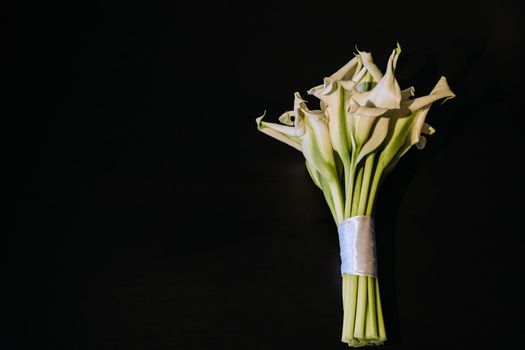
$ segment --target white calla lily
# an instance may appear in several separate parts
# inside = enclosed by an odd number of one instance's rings
[[[407,114],[406,109],[394,109],[362,108],[354,112],[357,114],[366,115],[367,111],[370,115],[378,117],[375,122],[366,142],[360,150],[356,158],[356,164],[358,164],[369,154],[375,151],[381,145],[388,135],[389,125],[391,124],[390,119],[399,115]],[[412,86],[409,88],[401,91],[401,106],[409,104],[413,101],[412,97],[414,96],[415,90]],[[382,114],[378,112],[382,110],[386,111]],[[424,147],[423,142],[422,140],[420,146]],[[374,113],[370,112],[376,110],[378,111]],[[428,134],[433,134],[429,132]]]
[[[383,76],[382,72],[381,71],[375,64],[372,57],[371,53],[363,51],[358,51],[363,65],[366,69],[372,75],[373,79],[377,82],[381,80]]]
[[[360,68],[361,64],[358,57],[355,57],[337,71],[330,76],[323,79],[323,84],[315,87],[309,90],[308,93],[315,96],[321,100],[324,100],[326,96],[330,94],[336,90],[339,81],[353,80],[350,78],[355,75],[356,69]]]
[[[346,105],[348,104],[350,95],[354,92],[354,88],[359,80],[364,76],[366,69],[364,69],[360,57],[356,56],[344,66],[329,77],[325,78],[323,84],[309,90],[308,93],[313,95],[320,99],[321,103],[321,110],[325,112],[329,123],[329,133],[333,148],[338,155],[342,163],[344,171],[345,184],[350,181],[351,155],[350,157],[351,150],[349,144],[348,135],[346,131]]]
[[[355,95],[353,98],[358,104],[369,107],[375,107],[393,109],[400,107],[401,95],[401,91],[394,74],[398,59],[402,49],[398,46],[391,54],[387,66],[387,70],[385,74],[373,89],[368,92]]]
[[[279,118],[279,121],[285,125],[269,122],[262,122],[264,115],[256,119],[257,126],[260,131],[270,136],[295,148],[302,152],[301,139],[306,130],[301,111],[302,108],[306,108],[305,102],[298,93],[294,93],[294,110],[283,113]]]
[[[399,46],[393,50],[389,58],[387,70],[384,77],[373,63],[370,53],[360,53],[365,67],[369,70],[362,80],[367,81],[364,89],[356,89],[360,91],[351,96],[347,112],[347,132],[352,144],[350,185],[346,186],[345,217],[351,214],[351,202],[354,196],[354,178],[355,170],[361,160],[380,146],[388,133],[388,119],[377,119],[393,109],[399,109],[402,97],[401,90],[395,78],[394,71],[401,50]],[[376,77],[381,80],[375,82]],[[358,86],[363,86],[361,82]]]
[[[399,157],[400,157],[409,150],[411,146],[415,145],[420,149],[425,148],[426,140],[422,134],[432,135],[436,130],[425,122],[426,117],[432,104],[437,100],[454,98],[455,94],[451,90],[445,77],[442,76],[429,95],[422,97],[416,98],[407,108],[415,114],[414,119],[411,126],[404,144],[400,152]]]
[[[294,110],[283,113],[279,118],[281,124],[261,121],[264,115],[256,119],[257,124],[260,131],[301,151],[306,159],[309,172],[314,182],[318,186],[322,188],[325,187],[330,193],[330,197],[334,199],[334,216],[338,220],[342,220],[343,210],[340,204],[342,201],[342,195],[340,187],[338,183],[338,174],[330,135],[327,114],[322,110],[309,110],[306,106],[306,102],[297,91],[294,95]]]
[[[255,119],[259,130],[264,133],[278,140],[295,148],[300,151],[302,151],[301,142],[298,136],[298,131],[292,126],[287,126],[269,122],[263,122],[262,120],[266,114],[262,114],[264,115]]]
[[[448,99],[455,97],[455,94],[451,90],[446,79],[443,75],[436,84],[432,90],[429,95],[421,97],[414,99],[412,103],[407,107],[413,112],[414,112],[426,106],[430,105],[434,102],[438,100],[443,98]]]
[[[392,53],[389,59],[386,73],[372,90],[356,94],[352,96],[349,108],[349,116],[348,120],[350,137],[353,137],[357,151],[359,151],[361,147],[367,139],[375,122],[375,118],[383,114],[390,109],[399,109],[402,96],[401,91],[394,74],[396,64],[401,51],[398,46]]]
[[[342,204],[342,193],[339,185],[338,174],[329,129],[329,122],[325,111],[321,110],[309,110],[304,102],[297,92],[295,101],[303,101],[295,104],[296,109],[295,112],[297,118],[304,122],[305,132],[301,138],[301,143],[303,154],[307,161],[308,165],[317,173],[312,176],[314,182],[319,182],[322,188],[325,188],[333,202],[332,212],[336,220],[342,220],[343,211]]]
[[[332,180],[335,179],[336,175],[335,161],[329,132],[328,121],[324,113],[320,111],[309,111],[303,109],[306,131],[302,138],[302,147],[304,156],[309,162],[324,178]]]

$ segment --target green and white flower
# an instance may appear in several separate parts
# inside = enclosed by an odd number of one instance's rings
[[[343,214],[342,203],[342,194],[338,179],[338,175],[329,130],[328,119],[324,111],[320,110],[310,110],[306,107],[306,103],[296,91],[294,103],[294,110],[285,113],[278,119],[285,125],[262,121],[264,115],[256,119],[259,130],[301,151],[306,159],[308,169],[314,180],[319,187],[328,191],[333,203],[331,207],[334,216],[337,220],[341,219]]]

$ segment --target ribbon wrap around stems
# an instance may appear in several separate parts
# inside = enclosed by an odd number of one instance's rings
[[[347,274],[377,277],[377,263],[375,237],[375,230],[374,221],[371,216],[355,216],[341,222],[338,226],[341,262],[341,274],[345,273]]]

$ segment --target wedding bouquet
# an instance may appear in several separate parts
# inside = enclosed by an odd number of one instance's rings
[[[382,181],[402,157],[413,145],[422,150],[426,143],[425,135],[432,135],[435,130],[424,121],[433,102],[454,97],[445,77],[441,77],[429,95],[415,98],[415,89],[411,87],[401,90],[395,77],[395,68],[401,51],[399,44],[390,55],[385,74],[375,65],[371,53],[358,51],[354,58],[331,76],[324,78],[323,84],[310,89],[308,93],[320,99],[320,109],[310,111],[299,93],[294,94],[294,108],[278,117],[281,124],[262,121],[264,115],[256,119],[259,130],[301,151],[306,159],[306,167],[313,181],[322,191],[338,228],[340,247],[344,318],[342,328],[342,341],[351,346],[380,345],[387,339],[381,305],[378,280],[373,211],[377,192]]]

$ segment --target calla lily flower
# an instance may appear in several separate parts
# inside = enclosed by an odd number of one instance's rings
[[[431,106],[436,101],[442,99],[449,99],[455,97],[449,86],[445,77],[441,77],[429,95],[410,100],[403,101],[399,114],[393,121],[393,131],[381,154],[380,161],[386,167],[392,168],[402,155],[404,155],[414,144],[419,149],[423,149],[426,143],[426,139],[422,134],[432,135],[436,130],[426,123],[425,120]],[[394,163],[388,166],[393,160]]]
[[[255,120],[259,130],[264,133],[297,149],[297,150],[302,151],[302,142],[301,138],[304,134],[306,130],[302,115],[300,112],[301,107],[304,106],[305,101],[300,97],[299,93],[294,93],[295,98],[294,103],[294,110],[283,113],[278,119],[285,125],[277,124],[279,123],[263,122],[262,119],[264,118],[265,114]]]
[[[264,115],[256,119],[259,130],[301,151],[306,159],[309,172],[316,184],[320,187],[326,186],[330,193],[331,197],[338,200],[335,210],[338,214],[337,218],[342,218],[342,208],[339,204],[342,197],[341,190],[338,181],[338,176],[334,154],[329,130],[328,119],[324,110],[309,110],[306,106],[306,101],[301,98],[300,94],[296,92],[294,102],[294,110],[283,114],[278,118],[282,124],[267,122],[262,121]]]
[[[296,131],[294,127],[290,126],[285,126],[274,123],[267,122],[263,122],[262,120],[266,114],[263,114],[262,116],[256,119],[256,122],[259,130],[264,133],[295,148],[300,151],[302,150],[300,139],[296,136]]]
[[[308,93],[318,97],[321,101],[322,108],[326,113],[329,125],[329,131],[332,142],[333,149],[337,152],[347,172],[350,165],[350,150],[348,146],[348,136],[346,130],[346,121],[345,104],[347,91],[353,89],[357,82],[352,79],[359,75],[358,69],[362,70],[361,77],[365,71],[362,67],[360,57],[356,56],[340,69],[329,77],[325,78],[323,84],[309,90]]]
[[[383,116],[387,111],[394,109],[399,109],[402,96],[400,88],[395,78],[394,73],[398,58],[401,51],[398,46],[392,53],[389,59],[386,74],[378,81],[376,86],[372,90],[356,94],[352,96],[348,110],[349,116],[347,120],[348,130],[356,151],[357,163],[369,153],[379,146],[386,135],[387,123],[385,119],[380,120],[376,126],[377,117]],[[363,151],[363,147],[368,141],[368,146]],[[369,137],[375,125],[375,132]],[[374,74],[379,77],[377,72]]]
[[[336,177],[335,161],[329,131],[328,120],[324,112],[320,110],[312,111],[307,108],[305,102],[301,97],[299,93],[295,93],[294,110],[285,113],[278,118],[284,125],[276,123],[266,122],[262,121],[264,115],[256,119],[259,130],[303,152],[306,159],[314,169],[320,173],[324,178],[331,179]]]
[[[358,51],[361,58],[361,60],[364,66],[371,75],[376,82],[380,81],[382,79],[383,75],[381,71],[375,64],[372,57],[371,53],[362,51]]]

